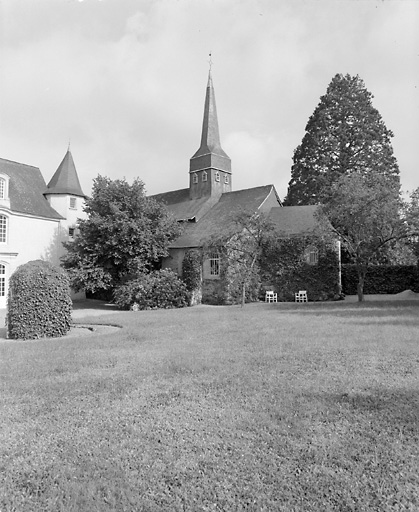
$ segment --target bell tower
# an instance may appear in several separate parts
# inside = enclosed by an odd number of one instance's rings
[[[189,191],[190,199],[198,199],[202,197],[206,197],[219,196],[223,193],[232,191],[232,183],[231,160],[221,147],[216,106],[214,90],[212,80],[211,71],[210,69],[207,83],[205,103],[200,147],[190,160],[190,169],[189,173],[190,177]]]

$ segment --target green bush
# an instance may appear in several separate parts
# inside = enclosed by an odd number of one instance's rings
[[[8,337],[14,339],[30,339],[46,337],[59,337],[64,335],[70,330],[71,322],[72,303],[70,293],[69,281],[65,271],[45,261],[35,260],[18,267],[10,279],[8,298],[7,327]]]
[[[417,266],[393,265],[395,266],[385,265],[378,265],[376,266],[369,266],[365,277],[364,288],[364,294],[396,294],[408,289],[419,293],[419,274]],[[353,295],[357,294],[358,275],[356,266],[352,264],[346,264],[342,266],[342,283],[343,293],[349,295]]]
[[[202,279],[202,255],[201,251],[192,249],[192,250],[187,251],[182,262],[182,280],[185,284],[188,291],[192,291],[197,289],[201,287]]]
[[[189,302],[189,295],[185,283],[182,282],[172,270],[160,270],[142,274],[138,278],[130,280],[116,288],[114,292],[114,300],[116,305],[121,309],[139,309],[178,308],[188,306]]]

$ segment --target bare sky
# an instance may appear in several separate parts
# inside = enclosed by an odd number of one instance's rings
[[[232,160],[234,190],[273,183],[282,199],[286,193],[294,149],[301,143],[307,121],[336,73],[359,75],[374,97],[373,104],[380,112],[387,127],[394,132],[393,148],[400,167],[402,189],[411,190],[419,186],[419,0],[0,0],[0,157],[40,167],[48,182],[64,156],[70,138],[72,153],[84,192],[90,194],[93,179],[99,174],[112,178],[142,178],[150,194],[188,187],[189,160],[199,146],[208,67],[208,53],[212,53],[214,82],[222,145]]]

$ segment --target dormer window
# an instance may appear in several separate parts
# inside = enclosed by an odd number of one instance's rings
[[[74,197],[70,197],[70,209],[77,209],[77,199]]]
[[[205,170],[202,174],[202,181],[205,182],[207,181],[207,173]]]
[[[196,184],[198,183],[198,177],[197,173],[194,173],[193,176],[193,183]]]
[[[10,208],[9,189],[9,176],[5,174],[0,174],[0,205],[4,207]]]
[[[229,183],[229,179],[228,174],[225,174],[224,179],[224,183],[227,184]]]
[[[215,181],[218,182],[220,181],[220,173],[217,171],[216,170],[215,177]]]

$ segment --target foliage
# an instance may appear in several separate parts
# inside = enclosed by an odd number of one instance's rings
[[[335,233],[342,240],[342,245],[358,269],[358,293],[359,301],[363,301],[363,285],[368,266],[378,260],[383,249],[391,242],[405,238],[407,234],[407,226],[401,215],[403,205],[400,199],[398,188],[392,187],[388,178],[379,174],[366,176],[360,174],[344,175],[332,186],[326,203],[320,210],[320,216],[327,219]]]
[[[365,279],[364,288],[364,293],[369,294],[395,294],[409,289],[415,292],[419,292],[419,271],[417,266],[411,265],[371,265],[368,269]],[[358,275],[357,267],[354,265],[342,265],[342,284],[343,294],[352,295],[357,293]]]
[[[264,245],[261,262],[263,281],[270,284],[263,288],[275,289],[278,294],[278,301],[293,301],[295,293],[301,290],[306,290],[310,301],[334,299],[340,298],[341,292],[339,285],[339,257],[336,242],[326,240],[319,236],[311,235],[312,236],[285,238],[270,237]],[[316,249],[318,253],[318,264],[310,264],[307,260],[307,254],[310,249]]]
[[[251,301],[258,297],[260,282],[258,261],[262,253],[263,243],[266,238],[273,231],[273,224],[261,213],[255,213],[242,210],[233,215],[231,227],[217,234],[207,241],[204,248],[205,255],[215,251],[220,254],[221,264],[221,278],[225,284],[225,301],[229,302],[245,304],[246,300]]]
[[[192,249],[187,251],[182,262],[182,279],[186,286],[187,290],[191,292],[201,287],[202,277],[202,252],[196,249]]]
[[[136,278],[129,280],[125,283],[117,287],[114,292],[114,300],[116,305],[122,309],[137,309],[141,310],[163,308],[180,308],[188,305],[188,292],[186,286],[177,276],[173,271],[165,269],[141,274]]]
[[[18,339],[31,339],[45,337],[59,337],[64,335],[70,330],[71,322],[72,301],[71,301],[68,277],[64,271],[45,261],[35,260],[18,267],[10,279],[8,298],[7,329],[9,338]]]
[[[367,176],[372,173],[384,175],[397,186],[399,182],[399,170],[391,144],[392,132],[387,129],[380,114],[372,105],[373,95],[366,89],[363,81],[357,76],[337,74],[332,80],[307,124],[302,142],[294,152],[292,169],[287,196],[284,203],[288,206],[293,205],[319,204],[325,200],[324,196],[341,176],[354,173]]]
[[[169,243],[180,234],[179,224],[169,215],[165,207],[151,198],[146,197],[143,183],[137,178],[131,186],[125,179],[113,181],[100,175],[94,180],[92,196],[86,200],[85,211],[89,217],[85,220],[79,220],[79,232],[75,239],[64,244],[68,252],[63,258],[63,265],[69,272],[73,288],[77,290],[84,289],[91,292],[112,289],[123,280],[132,275],[155,268],[161,257],[167,256]]]
[[[254,304],[244,309],[227,307],[148,311],[137,314],[122,312],[96,318],[96,322],[114,322],[124,327],[117,334],[89,335],[54,345],[47,339],[32,343],[0,343],[0,374],[2,379],[0,444],[2,451],[0,478],[0,509],[5,512],[225,511],[348,512],[416,512],[419,508],[418,378],[419,342],[419,301],[347,303],[343,301],[336,303],[281,304],[275,305]]]

